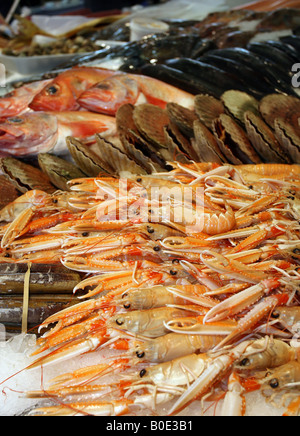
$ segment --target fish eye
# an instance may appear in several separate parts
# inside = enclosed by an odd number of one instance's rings
[[[246,367],[244,366],[249,366],[250,362],[251,361],[247,358],[243,359],[240,363],[240,366]]]
[[[272,379],[269,384],[272,389],[277,389],[279,386],[279,380],[277,379]]]
[[[100,82],[96,87],[98,89],[106,90],[110,90],[111,88],[111,84],[109,83],[104,82]]]
[[[124,304],[123,307],[126,309],[130,309],[131,308],[131,304],[127,303],[128,304]]]
[[[147,226],[147,230],[149,234],[153,234],[155,231],[151,226]]]
[[[50,95],[55,95],[59,90],[58,86],[54,85],[52,85],[48,87],[47,90],[47,94]]]
[[[139,359],[141,359],[145,357],[145,352],[141,352],[137,351],[136,354]]]
[[[23,123],[23,119],[19,117],[11,117],[13,118],[9,118],[8,120],[10,123],[14,123],[19,124]]]
[[[144,369],[143,368],[140,372],[140,377],[143,378],[147,373],[148,372]]]
[[[116,320],[116,324],[120,326],[122,326],[124,324],[124,320],[121,318],[120,318]]]
[[[274,312],[273,310],[272,316],[273,318],[278,319],[280,317],[280,313],[276,310]]]

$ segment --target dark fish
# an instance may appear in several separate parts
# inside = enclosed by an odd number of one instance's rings
[[[300,51],[300,37],[295,35],[292,35],[288,36],[282,37],[281,36],[280,41],[289,46],[293,48],[299,53]]]
[[[221,88],[225,91],[231,89],[236,89],[243,90],[244,86],[237,77],[231,75],[226,71],[209,64],[202,62],[185,58],[179,59],[171,59],[165,63],[172,68],[182,71],[184,74],[188,74],[194,76],[198,80],[200,79],[212,85],[218,83]]]
[[[230,48],[216,51],[212,51],[211,54],[216,54],[225,58],[231,59],[239,62],[242,66],[245,65],[253,69],[259,73],[257,74],[263,75],[265,80],[268,84],[272,86],[275,92],[280,93],[286,93],[290,95],[296,95],[291,85],[291,81],[287,70],[285,75],[281,73],[281,72],[277,70],[273,63],[267,60],[260,57],[254,53],[252,53],[248,50],[240,48]]]
[[[257,55],[263,59],[268,61],[272,63],[276,67],[276,71],[280,70],[284,74],[290,72],[290,68],[294,61],[294,59],[292,59],[285,53],[280,50],[274,45],[270,46],[269,44],[263,43],[252,43],[247,46],[248,50],[253,53]]]
[[[202,57],[204,63],[205,62],[219,68],[223,67],[226,71],[235,76],[244,84],[245,88],[247,88],[247,92],[254,96],[254,97],[259,98],[269,93],[274,92],[274,88],[270,86],[266,81],[265,83],[263,76],[259,76],[260,80],[257,80],[257,72],[245,65],[241,66],[241,64],[233,60],[224,58],[215,54],[209,54],[209,53]]]
[[[282,53],[289,57],[291,62],[298,62],[299,60],[299,50],[296,50],[294,47],[290,46],[289,45],[279,41],[267,41],[266,40],[265,45],[270,47],[271,49],[274,48],[275,48]]]
[[[195,77],[195,76],[188,74],[170,67],[166,65],[148,65],[142,68],[142,73],[149,76],[163,81],[195,95],[200,94],[208,94],[213,96],[219,99],[224,92],[224,88],[221,88],[217,83],[213,84]]]

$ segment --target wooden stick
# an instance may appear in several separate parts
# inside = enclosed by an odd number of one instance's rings
[[[5,20],[8,25],[11,20],[18,6],[19,6],[20,0],[14,0],[13,4],[7,15],[6,19]]]
[[[31,263],[29,263],[28,266],[28,270],[25,275],[24,286],[23,305],[22,324],[22,333],[27,333],[28,323],[28,318],[29,298],[30,279],[31,267]]]

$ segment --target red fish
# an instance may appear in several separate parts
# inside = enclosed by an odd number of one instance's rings
[[[36,95],[40,93],[44,88],[52,82],[52,80],[41,81],[27,84],[19,88],[14,90],[6,95],[0,99],[0,118],[5,117],[13,117],[21,114],[28,110],[30,104]]]
[[[78,103],[87,110],[110,115],[115,115],[120,106],[126,103],[136,104],[138,102],[147,102],[158,106],[164,109],[168,102],[174,102],[191,109],[194,107],[194,96],[175,87],[153,78],[143,76],[127,74],[119,74],[102,81],[96,85],[90,88],[79,97]]]
[[[116,73],[113,71],[99,68],[81,67],[75,67],[60,74],[34,98],[29,107],[35,111],[76,111],[80,107],[77,101],[81,94],[94,85]]]
[[[29,112],[20,116],[0,121],[0,156],[7,156],[24,157],[40,153],[51,152],[57,154],[63,154],[67,152],[66,137],[71,136],[81,139],[91,143],[95,142],[93,137],[96,133],[100,133],[104,136],[114,136],[116,133],[116,123],[115,118],[104,115],[86,112],[61,112],[57,113]]]

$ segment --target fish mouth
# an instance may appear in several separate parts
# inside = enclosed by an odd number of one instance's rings
[[[0,124],[0,138],[3,139],[4,137],[11,138],[20,138],[24,133],[22,130],[14,126],[6,124],[2,124],[1,126]]]

